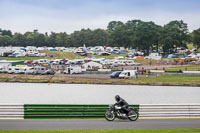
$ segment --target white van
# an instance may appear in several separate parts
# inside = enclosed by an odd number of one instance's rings
[[[33,68],[35,67],[27,67],[26,70],[25,74],[33,74],[35,69]]]
[[[77,74],[82,73],[82,71],[81,67],[77,66],[75,67],[67,67],[67,68],[64,72],[64,74]]]
[[[14,67],[13,69],[13,73],[18,74],[20,74],[21,70],[20,67]]]
[[[40,64],[45,64],[49,63],[49,60],[47,59],[37,59],[39,60],[35,60]]]
[[[36,66],[38,67],[34,67],[34,70],[33,74],[41,74],[43,73],[48,69],[45,67]]]
[[[137,70],[125,70],[121,72],[119,76],[119,78],[137,78]]]
[[[0,66],[0,73],[3,73],[3,68],[4,67]]]
[[[11,66],[7,68],[7,73],[9,74],[13,74],[14,72],[14,67]]]

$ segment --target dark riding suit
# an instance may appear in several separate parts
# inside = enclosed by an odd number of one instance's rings
[[[119,102],[118,100],[116,104],[122,108],[122,112],[123,110],[125,114],[126,112],[127,116],[129,111],[128,104],[124,99],[120,97],[120,98]]]

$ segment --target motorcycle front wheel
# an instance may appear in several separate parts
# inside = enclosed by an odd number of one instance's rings
[[[137,112],[133,109],[132,108],[128,114],[128,119],[131,121],[136,121],[137,120],[139,115],[138,112]]]
[[[115,118],[116,117],[113,111],[107,110],[106,109],[104,116],[107,121],[113,121]]]

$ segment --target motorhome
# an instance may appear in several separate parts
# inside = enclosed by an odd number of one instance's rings
[[[13,73],[16,74],[20,74],[21,70],[20,67],[13,67]]]
[[[47,59],[39,59],[35,61],[39,62],[37,63],[40,64],[46,64],[50,61]]]
[[[41,74],[43,73],[48,69],[45,67],[36,66],[38,67],[34,67],[34,70],[33,74]]]
[[[64,74],[77,74],[82,73],[82,71],[81,67],[77,66],[73,67],[67,67],[67,68],[64,72]]]
[[[0,66],[0,73],[7,73],[7,68],[2,66]]]
[[[119,78],[137,78],[137,70],[125,70],[121,72],[119,76]]]
[[[14,72],[14,68],[15,67],[11,66],[7,68],[7,73],[9,74],[13,74]]]
[[[4,72],[3,71],[3,68],[4,67],[0,66],[0,73]]]
[[[33,68],[35,67],[26,67],[25,75],[26,74],[33,74],[35,69]]]

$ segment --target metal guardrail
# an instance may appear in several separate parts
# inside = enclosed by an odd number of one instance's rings
[[[108,105],[74,105],[56,104],[25,104],[24,107],[24,118],[27,119],[58,119],[77,118],[87,118],[104,118],[104,111],[108,109]],[[131,105],[138,109],[139,107],[139,105]]]
[[[171,74],[169,75],[173,74],[174,76],[174,74],[179,75],[200,75],[200,71],[181,71],[183,70],[179,71],[171,71],[157,70],[150,70],[150,73],[153,74],[163,74],[161,75],[167,74]]]
[[[4,104],[0,103],[0,119],[24,119],[24,104],[6,104],[8,103]]]
[[[5,104],[0,104],[0,119],[68,119],[73,118],[77,119],[92,118],[104,118],[104,112],[107,108],[108,110],[108,105],[78,105],[56,104]],[[200,104],[198,103],[196,104],[151,104],[131,105],[131,106],[139,110],[139,118],[142,119],[176,119],[183,118],[187,119],[200,118]]]
[[[140,105],[139,118],[142,119],[162,119],[179,118],[186,118],[190,119],[195,118],[200,118],[200,104],[142,104]]]
[[[68,105],[56,104],[52,105],[46,104],[25,104],[24,107],[24,118],[27,119],[57,119],[76,118],[100,118],[104,115],[104,111],[107,109],[107,105]]]

